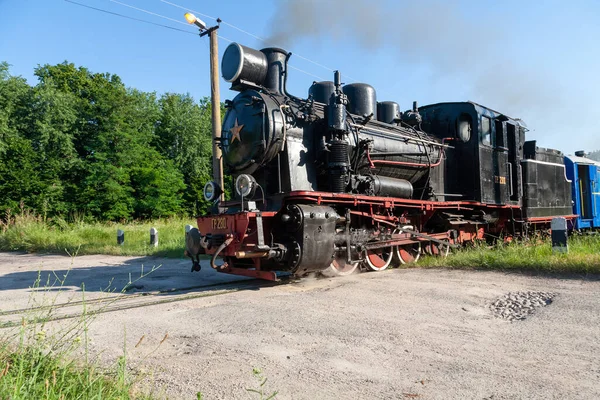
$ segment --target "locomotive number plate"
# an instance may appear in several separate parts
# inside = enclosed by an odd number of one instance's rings
[[[494,176],[494,182],[498,184],[505,185],[506,183],[506,177],[504,176]]]
[[[213,218],[212,221],[212,229],[218,230],[225,229],[227,228],[226,219],[225,217],[221,217],[219,218]]]

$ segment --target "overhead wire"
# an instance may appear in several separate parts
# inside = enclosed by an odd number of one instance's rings
[[[169,20],[186,26],[190,25],[186,23],[179,20],[155,13],[132,5],[115,0],[107,0],[109,1],[120,5],[126,7],[155,16]]]
[[[239,31],[264,43],[268,45],[273,45],[263,38],[247,31],[233,24],[229,23],[223,20],[221,23]],[[184,7],[166,0],[159,0],[164,3],[183,10],[190,11],[209,19],[215,20],[218,19],[214,17],[189,8]],[[331,72],[335,72],[335,70],[331,68],[310,59],[299,54],[294,52],[293,54],[298,58],[302,59],[317,66],[327,70]],[[322,80],[325,80],[315,75],[310,74],[297,68],[293,68],[318,78]],[[354,81],[356,80],[347,75],[345,75],[348,80]]]
[[[115,12],[91,6],[71,0],[65,0],[65,1],[82,7],[132,20],[149,24],[177,31],[189,34],[197,35],[197,33],[189,30],[186,30],[146,20],[129,16]],[[148,14],[187,26],[190,26],[188,24],[166,16],[116,0],[107,0],[110,2]],[[288,65],[290,69],[296,70],[307,75],[320,80],[326,80],[322,77],[291,65]],[[218,19],[194,10],[189,10],[193,12],[210,19],[216,20]],[[228,23],[222,21],[222,23],[235,28],[246,34],[253,36],[251,33],[244,31]],[[230,43],[234,42],[234,41],[219,34],[219,39],[223,40]],[[168,4],[187,10],[188,9],[166,1],[162,1]],[[260,40],[264,40],[259,38],[256,36]]]
[[[164,3],[175,7],[186,11],[190,11],[194,12],[194,13],[209,19],[215,20],[218,19],[214,17],[186,7],[181,6],[177,4],[164,0],[159,0]]]
[[[189,26],[189,24],[157,13],[131,5],[130,4],[115,0],[107,0],[109,1],[120,5],[126,7],[155,16],[168,20],[187,26]],[[232,40],[227,38],[220,35],[219,34],[219,38],[231,43],[234,41]]]
[[[307,75],[318,79],[321,81],[325,81],[326,79],[317,75],[313,74],[301,69],[294,66],[290,64],[288,64],[288,68],[296,70]]]
[[[185,33],[190,34],[196,35],[198,33],[187,30],[177,28],[166,25],[161,24],[146,20],[133,17],[118,13],[98,8],[84,4],[71,0],[64,0],[69,3],[70,3],[97,11],[112,15],[117,16],[128,19],[153,25]]]

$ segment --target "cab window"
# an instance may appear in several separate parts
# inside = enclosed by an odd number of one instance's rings
[[[496,147],[504,148],[505,147],[504,134],[504,125],[502,121],[495,120],[495,134],[496,144],[495,142]]]
[[[470,138],[471,140],[472,122],[471,115],[463,113],[457,120],[456,135],[463,143],[469,142]]]
[[[482,115],[481,122],[481,143],[485,145],[491,146],[492,144],[491,123],[491,122],[490,118],[483,116]]]

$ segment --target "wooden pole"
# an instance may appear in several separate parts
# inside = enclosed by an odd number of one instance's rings
[[[220,185],[221,189],[224,189],[223,172],[222,152],[218,144],[220,143],[221,133],[220,91],[219,86],[218,48],[218,39],[217,32],[218,26],[210,28],[208,33],[210,41],[210,66],[211,94],[213,141],[213,180]],[[221,194],[220,199],[224,202],[224,194]]]

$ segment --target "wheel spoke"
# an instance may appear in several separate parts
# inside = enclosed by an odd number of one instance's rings
[[[387,248],[382,248],[370,250],[366,250],[366,257],[364,263],[367,269],[375,271],[381,271],[386,269],[390,265],[393,256],[393,252],[391,247],[385,247]]]
[[[321,274],[328,277],[345,276],[349,275],[353,273],[357,270],[359,263],[347,263],[345,257],[336,257],[331,263],[329,267],[322,271],[321,270]]]
[[[399,260],[401,264],[408,264],[416,262],[420,258],[421,252],[421,247],[420,243],[412,244],[397,246],[396,251],[396,256]]]
[[[422,251],[421,243],[419,242],[409,244],[396,246],[394,248],[394,258],[398,261],[395,263],[400,265],[409,264],[415,262],[419,259]],[[395,234],[407,233],[415,229],[411,226],[406,226],[401,229],[396,229]]]
[[[443,258],[447,257],[450,251],[450,245],[448,245],[452,242],[448,242],[448,244],[444,243],[431,242],[426,245],[426,252],[430,255],[443,257]]]

